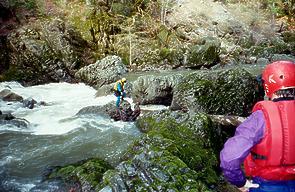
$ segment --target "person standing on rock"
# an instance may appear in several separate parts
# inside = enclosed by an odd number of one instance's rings
[[[256,104],[253,109],[253,113],[241,124],[237,128],[234,136],[228,139],[223,148],[220,154],[220,166],[226,179],[232,184],[237,186],[240,190],[244,192],[248,191],[253,192],[295,192],[295,100],[295,63],[290,61],[276,61],[266,66],[262,75],[262,81],[266,95],[270,99],[267,101],[261,101]],[[241,166],[244,161],[245,174],[252,180],[247,180]]]
[[[126,98],[126,94],[124,90],[124,86],[127,81],[126,78],[123,78],[119,80],[115,83],[114,88],[114,95],[117,97],[116,106],[118,108],[120,107],[120,103],[121,99],[123,100],[125,96]]]

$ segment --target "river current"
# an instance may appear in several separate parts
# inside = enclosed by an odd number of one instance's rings
[[[44,101],[46,105],[37,105],[32,109],[26,108],[19,102],[8,102],[0,101],[0,110],[4,113],[11,112],[13,116],[24,119],[29,122],[28,127],[17,126],[13,125],[0,125],[0,192],[12,191],[23,192],[31,191],[41,180],[44,173],[48,167],[63,165],[94,157],[105,159],[113,165],[117,164],[124,151],[131,142],[140,136],[140,133],[133,122],[112,121],[112,119],[96,115],[75,116],[77,112],[84,107],[96,105],[104,105],[116,98],[112,95],[101,97],[95,97],[96,90],[83,84],[54,83],[29,87],[24,87],[15,82],[2,82],[0,85],[0,91],[4,89],[8,89],[24,98],[32,98],[38,102]]]

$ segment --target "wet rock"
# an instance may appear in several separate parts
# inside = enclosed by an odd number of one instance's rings
[[[37,101],[32,98],[28,98],[23,101],[23,106],[27,108],[32,109],[34,108],[35,104],[37,104]]]
[[[127,72],[127,68],[123,63],[121,58],[117,56],[108,56],[101,60],[98,60],[95,64],[91,64],[80,69],[75,75],[75,77],[81,80],[81,81],[94,86],[97,88],[101,87],[101,86],[115,82],[123,75]]]
[[[70,181],[65,182],[60,179],[52,179],[50,180],[41,182],[36,184],[29,192],[33,192],[50,191],[56,191],[73,192],[80,192],[82,191],[80,185],[77,184],[73,182],[68,182]]]
[[[28,126],[29,122],[27,120],[23,119],[17,118],[10,113],[4,113],[0,111],[0,125],[10,125],[21,128],[26,128]]]
[[[136,81],[133,82],[132,87],[132,91],[131,93],[133,101],[144,105],[149,104],[157,104],[169,106],[171,104],[173,96],[173,90],[175,86],[179,83],[181,78],[182,78],[182,75],[178,74],[177,75],[173,75],[159,76],[151,75],[139,77]]]
[[[135,121],[138,116],[139,116],[141,111],[139,106],[140,105],[136,104],[134,110],[131,109],[131,104],[127,101],[122,99],[119,110],[116,106],[115,102],[112,102],[106,105],[102,106],[89,106],[84,108],[79,111],[76,115],[95,114],[105,116],[107,116],[115,120],[116,121],[122,120],[123,121]]]
[[[99,186],[102,179],[103,175],[107,170],[112,169],[112,166],[106,162],[102,160],[97,158],[93,158],[93,159],[84,160],[76,163],[64,166],[59,166],[54,168],[50,171],[46,177],[46,180],[56,179],[60,179],[68,183],[72,183],[72,185],[77,186],[75,190],[86,192],[90,192],[95,190],[95,188]]]
[[[2,99],[4,101],[15,102],[19,102],[23,101],[23,97],[17,94],[12,92],[11,90],[5,89],[1,91],[0,94],[0,99]]]
[[[74,74],[83,64],[83,56],[88,48],[88,44],[73,27],[62,20],[57,18],[49,20],[44,19],[41,21],[37,21],[32,24],[28,24],[21,27],[12,33],[7,38],[7,43],[9,51],[9,70],[4,74],[3,79],[9,81],[16,80],[26,85],[32,85],[51,82],[74,82]]]
[[[110,110],[108,113],[111,117],[112,118],[116,121],[120,120],[125,121],[135,121],[138,116],[140,115],[141,111],[139,104],[136,104],[133,111],[129,102],[124,100],[123,100],[120,105],[120,108],[115,110]]]
[[[8,120],[6,121],[11,120],[16,118],[10,113],[3,114],[0,110],[0,120]]]
[[[211,71],[194,72],[185,76],[175,89],[172,103],[170,107],[173,110],[179,110],[188,111],[191,113],[202,111],[209,114],[222,115],[248,116],[251,112],[253,106],[257,101],[262,100],[264,95],[259,88],[259,84],[255,76],[253,75],[245,69],[241,68],[231,68],[231,69]]]
[[[123,161],[113,170],[107,171],[104,175],[104,182],[114,191],[139,191],[143,190],[154,191],[205,191],[209,190],[208,186],[218,181],[217,173],[214,170],[218,163],[215,152],[217,144],[212,142],[221,142],[220,133],[209,117],[203,114],[197,114],[194,116],[190,116],[186,113],[170,111],[163,111],[148,113],[138,119],[136,124],[139,129],[144,131],[146,134],[132,145],[126,154]]]

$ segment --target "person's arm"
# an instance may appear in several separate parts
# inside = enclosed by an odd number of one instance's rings
[[[241,166],[246,157],[249,155],[251,148],[260,142],[264,135],[265,123],[263,112],[259,110],[253,113],[241,124],[237,128],[235,134],[232,138],[228,139],[224,146],[224,147],[220,154],[220,158],[221,162],[220,166],[223,172],[224,176],[230,183],[239,187],[243,187],[246,182],[246,178],[244,173],[242,170]]]

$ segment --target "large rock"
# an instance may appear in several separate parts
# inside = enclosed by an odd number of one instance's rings
[[[228,136],[223,130],[229,130],[222,125],[214,123],[208,115],[201,113],[191,115],[178,111],[160,111],[148,113],[138,119],[136,125],[145,134],[131,145],[123,158],[123,161],[113,169],[100,160],[94,159],[86,160],[81,163],[73,164],[58,168],[51,171],[47,178],[52,179],[61,178],[70,183],[74,181],[79,184],[77,189],[85,192],[96,191],[112,191],[116,192],[131,191],[199,191],[201,192],[216,191],[224,192],[235,191],[232,187],[227,185],[219,176],[217,157],[224,142]],[[83,111],[95,111],[94,108],[90,109]]]
[[[202,111],[210,114],[225,115],[248,116],[250,113],[254,104],[258,101],[263,99],[263,93],[256,79],[256,77],[246,70],[241,68],[233,68],[233,69],[210,71],[194,72],[184,77],[180,83],[175,88],[171,109],[176,110],[180,110],[194,112]]]
[[[136,125],[146,134],[132,145],[124,157],[125,161],[121,162],[114,170],[110,170],[105,173],[103,178],[105,184],[115,192],[124,191],[203,191],[201,192],[209,191],[209,186],[214,186],[218,181],[218,176],[216,170],[218,166],[217,155],[220,149],[220,143],[224,142],[224,138],[221,134],[221,130],[211,121],[209,116],[200,113],[190,117],[187,113],[166,111],[148,113],[138,119]]]
[[[173,96],[173,90],[175,86],[179,83],[182,76],[181,74],[175,74],[177,75],[156,76],[152,75],[144,76],[139,77],[136,81],[132,83],[132,91],[131,95],[134,102],[137,102],[144,105],[147,104],[159,104],[163,105],[170,106]]]
[[[188,68],[192,68],[194,69],[203,67],[208,68],[209,68],[215,65],[220,62],[220,60],[219,56],[221,43],[216,39],[206,38],[205,38],[200,42],[202,43],[192,46],[188,51],[188,61],[184,66]]]
[[[2,78],[5,80],[17,80],[30,85],[51,82],[56,82],[63,81],[72,82],[74,74],[84,63],[83,58],[86,53],[88,48],[88,44],[74,28],[63,21],[59,19],[54,19],[52,20],[37,21],[33,24],[29,24],[22,27],[15,32],[10,34],[7,38],[8,49],[10,50],[9,55],[9,69]]]
[[[123,75],[128,71],[126,66],[123,63],[121,58],[117,56],[108,56],[103,59],[99,60],[95,63],[84,67],[78,71],[75,75],[77,78],[86,83],[94,86],[97,88],[101,87],[103,85],[109,84],[117,81]]]
[[[105,116],[108,116],[116,121],[122,120],[123,121],[135,121],[138,116],[140,115],[141,111],[138,104],[137,103],[134,107],[134,110],[131,109],[131,105],[128,101],[125,100],[121,101],[121,102],[119,110],[116,106],[115,102],[108,103],[107,105],[101,106],[91,106],[85,107],[82,109],[78,111],[77,115],[94,114]]]

